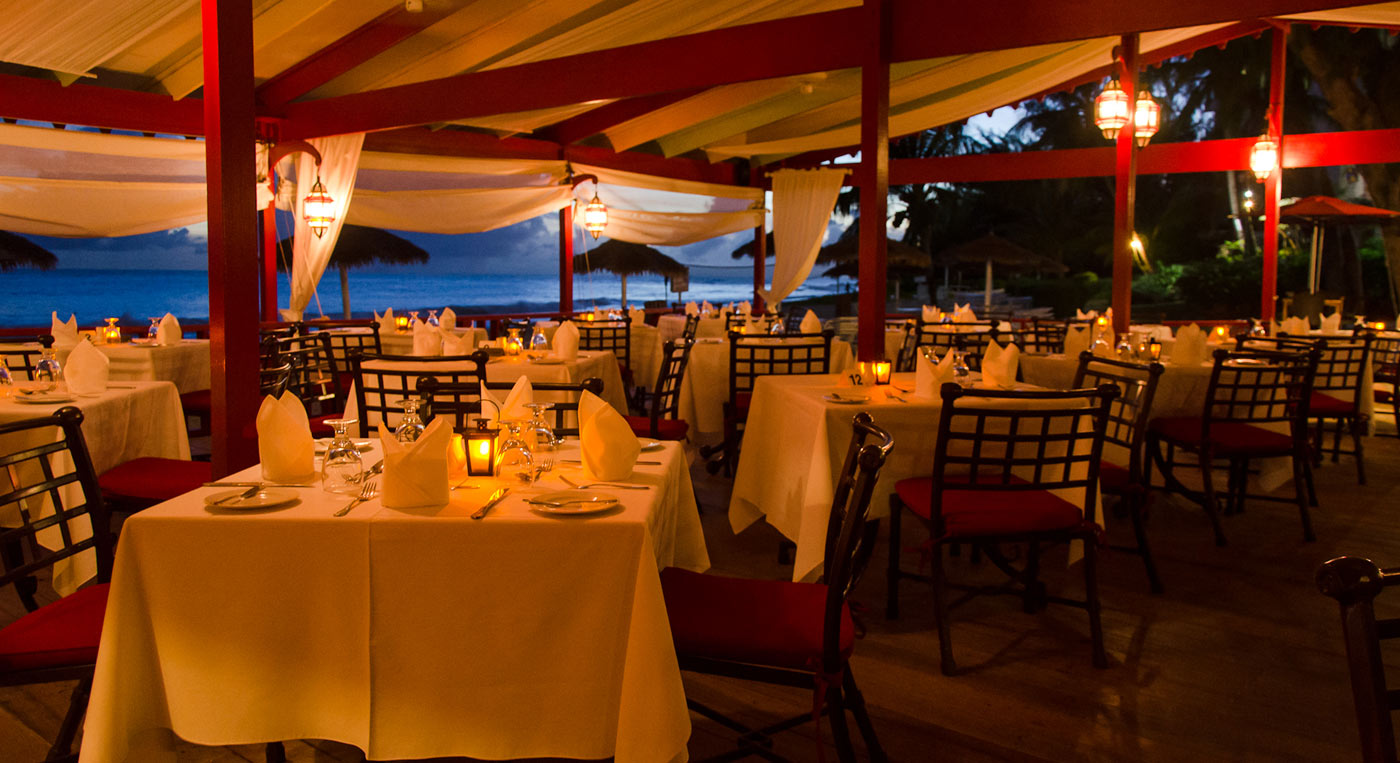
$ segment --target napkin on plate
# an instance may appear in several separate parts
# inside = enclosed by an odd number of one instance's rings
[[[485,419],[493,424],[500,419],[529,419],[533,413],[524,406],[534,402],[532,385],[528,377],[523,375],[518,378],[503,402],[488,390],[483,382],[481,386],[480,393],[483,404],[481,408],[481,418]]]
[[[914,395],[925,398],[934,399],[938,398],[942,384],[953,381],[954,377],[953,361],[954,353],[950,351],[945,353],[944,357],[936,364],[927,358],[921,353],[916,353],[916,362]]]
[[[808,334],[813,333],[820,333],[822,330],[822,322],[812,309],[808,309],[800,322],[799,329],[800,333]]]
[[[1088,325],[1074,325],[1069,327],[1065,335],[1064,348],[1064,355],[1069,358],[1077,358],[1082,351],[1091,351],[1093,328]]]
[[[397,328],[392,308],[388,308],[381,317],[378,313],[374,313],[374,320],[378,323],[381,333],[392,331]]]
[[[1320,327],[1323,334],[1337,334],[1341,332],[1341,327],[1342,315],[1340,311],[1336,311],[1329,315],[1322,316],[1320,322]]]
[[[1171,364],[1184,366],[1200,365],[1208,359],[1207,338],[1206,333],[1199,328],[1196,324],[1192,323],[1178,330],[1171,354]]]
[[[259,454],[264,480],[277,483],[295,483],[312,481],[315,477],[313,440],[306,411],[300,399],[290,392],[284,392],[280,398],[268,396],[263,399],[256,418]]]
[[[576,325],[571,321],[564,321],[557,328],[552,339],[552,348],[554,356],[569,361],[577,361],[579,353],[579,331]]]
[[[108,357],[87,341],[79,341],[74,348],[63,365],[63,375],[69,391],[74,394],[96,394],[106,391],[108,384],[110,362]]]
[[[161,346],[173,346],[181,343],[183,336],[183,332],[178,321],[171,313],[167,312],[160,321],[157,336],[157,344]]]
[[[1010,389],[1015,386],[1019,363],[1019,348],[1014,344],[1010,344],[1003,348],[994,341],[988,344],[986,351],[982,360],[982,378],[985,385],[995,388]]]
[[[694,301],[686,303],[684,310],[687,316],[692,315],[699,315],[699,307]]]
[[[67,322],[59,321],[56,311],[52,311],[51,328],[51,333],[55,340],[53,345],[58,348],[70,348],[75,346],[79,341],[78,325],[75,315],[70,313],[70,317]]]
[[[746,300],[738,304],[738,314],[748,316],[752,314],[752,306],[750,301]]]
[[[628,308],[628,315],[633,326],[637,326],[645,323],[646,315],[645,310],[636,308]]]
[[[710,304],[707,300],[702,302],[700,309],[703,314],[710,314],[714,312],[714,309],[711,303]]]
[[[942,312],[937,306],[929,305],[923,305],[921,311],[922,321],[926,324],[933,324],[940,323],[942,319]]]
[[[1091,310],[1087,312],[1081,309],[1076,309],[1076,314],[1075,319],[1080,321],[1097,319],[1098,315],[1097,311]]]
[[[471,344],[473,339],[471,335],[459,337],[445,329],[438,329],[441,340],[441,354],[445,356],[459,356],[471,354],[475,348]]]
[[[625,480],[631,476],[640,452],[640,444],[627,421],[613,407],[590,392],[584,391],[580,399],[579,408],[581,455],[586,474],[590,479],[608,481]]]
[[[977,318],[976,314],[971,308],[970,303],[961,305],[955,305],[955,309],[952,318],[953,322],[957,323],[972,322],[976,322]]]
[[[449,332],[456,330],[457,317],[455,312],[449,307],[442,309],[439,318],[439,327]]]
[[[383,453],[384,463],[381,502],[386,508],[416,508],[442,506],[448,504],[448,452],[452,431],[446,417],[438,417],[428,424],[417,440],[411,443],[400,443],[381,421],[377,426]]]
[[[412,333],[413,337],[413,346],[412,355],[417,356],[438,356],[442,354],[442,335],[438,329],[430,326],[423,322],[419,321],[413,323]]]

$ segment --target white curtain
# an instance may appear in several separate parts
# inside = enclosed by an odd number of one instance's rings
[[[637,244],[679,246],[744,230],[749,230],[764,225],[764,210],[757,209],[738,212],[682,213],[649,212],[609,207],[608,223],[601,235]]]
[[[348,219],[353,224],[390,229],[445,234],[476,233],[512,225],[562,208],[572,202],[572,191],[568,185],[498,188],[397,191],[374,191],[362,189],[355,194],[355,205],[349,208]]]
[[[322,163],[319,168],[319,177],[328,195],[334,200],[338,213],[335,220],[319,238],[305,222],[303,214],[304,199],[314,185],[318,172],[315,160],[305,153],[296,154],[297,192],[294,209],[295,225],[290,311],[303,314],[327,265],[350,206],[364,135],[359,133],[316,139],[309,142],[321,153]]]
[[[124,182],[50,179],[30,177],[0,177],[0,229],[17,233],[62,237],[96,237],[136,235],[197,223],[207,218],[205,183]]]
[[[810,273],[822,243],[833,209],[847,172],[843,169],[820,168],[809,170],[782,169],[772,173],[773,205],[773,228],[776,262],[771,286],[762,292],[765,302],[774,307],[799,287]]]

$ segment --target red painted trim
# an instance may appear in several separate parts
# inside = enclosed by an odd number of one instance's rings
[[[886,258],[887,244],[886,227],[889,178],[889,87],[893,4],[891,0],[864,0],[862,11],[864,18],[860,37],[864,42],[861,77],[861,156],[860,215],[863,221],[859,233],[857,358],[862,361],[881,360],[884,352],[885,314],[888,287]]]
[[[267,110],[274,111],[299,98],[450,15],[458,9],[452,3],[427,3],[420,12],[409,12],[401,5],[388,11],[265,82],[257,90],[258,102]]]
[[[540,138],[564,145],[571,144],[600,133],[631,120],[698,94],[703,89],[690,89],[682,91],[663,93],[622,100],[602,106],[536,132]]]
[[[1264,209],[1265,217],[1263,237],[1261,292],[1261,318],[1267,320],[1274,319],[1277,288],[1278,229],[1280,213],[1282,167],[1271,173],[1265,181],[1264,196]],[[1280,165],[1283,158],[1282,148],[1285,144],[1283,129],[1287,47],[1287,26],[1273,30],[1271,44],[1270,100],[1269,115],[1269,132],[1280,145]]]
[[[64,87],[57,82],[22,76],[3,74],[0,78],[0,117],[126,130],[183,135],[204,135],[204,111],[200,99],[174,100],[168,96],[79,84]]]
[[[259,257],[261,266],[260,274],[262,317],[263,321],[278,321],[277,238],[275,219],[275,203],[270,203],[260,214],[260,229],[262,238]]]
[[[560,260],[559,271],[560,283],[559,312],[566,315],[573,314],[573,271],[574,249],[573,224],[573,205],[566,205],[559,210],[559,252]]]
[[[366,134],[363,146],[364,151],[481,158],[498,158],[536,160],[558,159],[560,148],[556,143],[519,137],[498,138],[486,134],[452,129],[434,130],[416,127]]]
[[[766,243],[767,238],[764,226],[760,225],[754,229],[754,258],[753,275],[754,291],[751,304],[750,315],[759,317],[765,313],[766,305],[761,293],[766,286],[766,262],[768,254]]]
[[[1135,192],[1137,173],[1137,149],[1132,121],[1118,133],[1115,146],[1115,205],[1113,243],[1112,284],[1113,329],[1119,336],[1127,333],[1131,320],[1133,260],[1130,244],[1134,232]],[[1137,34],[1123,35],[1119,48],[1121,65],[1119,76],[1122,86],[1128,97],[1128,114],[1134,114],[1139,68],[1138,54],[1139,38]]]

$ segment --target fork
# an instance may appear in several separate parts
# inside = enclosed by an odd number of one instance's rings
[[[332,516],[339,517],[344,516],[360,503],[374,498],[378,491],[377,484],[377,480],[371,479],[366,482],[359,495],[343,508]]]
[[[560,479],[566,484],[576,489],[583,489],[599,487],[604,487],[616,489],[635,490],[647,490],[650,486],[640,485],[631,485],[602,482],[598,482],[586,484],[577,484],[573,482],[566,477],[561,475]]]

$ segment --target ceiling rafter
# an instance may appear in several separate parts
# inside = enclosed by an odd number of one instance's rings
[[[565,145],[572,144],[649,113],[666,107],[702,92],[697,88],[621,100],[602,106],[539,131],[540,137]]]
[[[165,95],[78,84],[65,87],[55,81],[15,75],[0,74],[0,116],[7,118],[80,125],[103,128],[185,135],[204,135],[204,117],[202,101],[198,99],[175,100]]]

